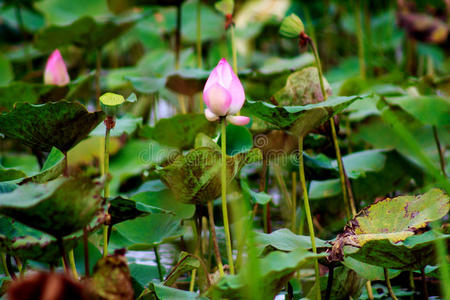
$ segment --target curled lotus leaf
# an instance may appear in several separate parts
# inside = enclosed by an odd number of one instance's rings
[[[18,103],[13,110],[7,113],[0,114],[0,133],[10,138],[16,139],[35,150],[48,151],[55,147],[64,152],[68,151],[87,136],[104,118],[104,112],[88,112],[84,106],[77,102],[59,101],[61,102],[50,102],[43,104],[36,105],[25,103]]]
[[[273,299],[276,295],[287,283],[294,273],[302,267],[311,262],[316,258],[325,257],[325,253],[319,254],[315,254],[300,248],[295,251],[287,253],[280,251],[275,251],[260,259],[260,272],[252,272],[252,276],[258,276],[259,287],[262,289],[261,294],[267,296],[266,299]],[[213,299],[251,299],[248,292],[249,272],[242,271],[236,275],[228,275],[224,277],[216,284],[208,290],[207,295]]]
[[[221,152],[209,147],[200,147],[184,155],[180,155],[169,165],[158,170],[162,180],[172,191],[178,200],[184,203],[205,203],[219,197],[221,190],[221,180],[220,176],[221,168]],[[232,156],[227,156],[227,183],[231,182],[244,165],[263,159],[259,149],[253,149],[249,151]]]
[[[440,234],[431,230],[421,234],[417,233],[426,227],[428,223],[440,219],[449,212],[449,197],[439,189],[432,189],[425,194],[416,196],[403,196],[381,200],[363,209],[356,217],[352,219],[334,242],[330,258],[332,260],[342,260],[346,255],[366,263],[393,269],[414,270],[424,266],[433,261],[434,243],[436,239],[448,239],[450,235]]]
[[[262,101],[257,101],[247,100],[244,105],[243,110],[243,114],[248,115],[252,115],[272,124],[279,128],[287,131],[296,136],[304,136],[347,107],[355,101],[364,98],[364,96],[358,96],[340,97],[332,96],[325,101],[311,104],[294,106],[277,106],[273,104]]]
[[[12,192],[0,194],[0,213],[31,227],[45,232],[59,238],[75,232],[90,223],[101,207],[102,200],[100,194],[103,184],[84,177],[76,178],[61,177],[43,184],[37,184],[32,182],[24,184],[18,187]]]
[[[32,260],[47,263],[54,263],[60,261],[60,248],[56,239],[50,235],[22,224],[6,216],[0,216],[0,250],[23,260]],[[83,237],[83,230],[80,230],[63,238],[64,248],[67,251],[73,249]],[[91,233],[98,229],[106,220],[105,210],[100,210],[94,218],[86,227],[88,233]]]
[[[324,100],[321,89],[318,72],[316,67],[307,67],[293,73],[287,78],[285,87],[283,88],[274,95],[275,100],[281,105],[286,106],[303,105],[321,102]],[[332,93],[331,88],[325,77],[323,77],[326,92],[329,97]]]

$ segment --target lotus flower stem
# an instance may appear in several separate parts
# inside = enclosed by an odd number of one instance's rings
[[[3,253],[1,253],[1,258],[4,271],[4,273],[7,277],[11,277],[7,266],[6,255]]]
[[[390,297],[394,300],[398,300],[398,299],[395,295],[392,288],[389,277],[388,270],[388,269],[384,267],[383,270],[384,270],[384,274],[385,280],[388,290]],[[428,299],[428,297],[424,298],[427,299]]]
[[[221,195],[222,199],[222,208],[224,227],[226,242],[227,254],[228,262],[231,274],[234,274],[234,266],[232,253],[232,249],[230,229],[228,216],[227,203],[227,198],[226,200],[227,192],[227,178],[226,145],[226,122],[225,118],[221,118],[221,150],[222,154],[221,167],[221,181],[222,191]]]
[[[447,176],[446,174],[445,165],[446,167],[445,158],[442,149],[436,126],[432,126],[433,130],[434,137],[438,151],[440,162],[441,171],[445,177]]]
[[[333,141],[336,153],[336,157],[339,169],[340,180],[341,184],[344,201],[347,205],[347,215],[350,219],[350,211],[353,215],[356,214],[356,210],[354,202],[349,199],[348,195],[348,191],[350,188],[346,183],[345,177],[345,172],[340,151],[339,144],[337,136],[333,117],[330,120],[330,126],[331,128]],[[324,84],[321,63],[317,48],[312,40],[309,38],[308,42],[311,47],[313,51],[319,76],[319,80],[322,94],[324,100],[327,100],[327,95]]]
[[[302,136],[298,138],[299,156],[299,173],[300,181],[303,192],[304,205],[306,214],[309,231],[311,239],[311,242],[313,253],[317,253],[313,223],[309,204],[308,191],[307,191],[305,175],[304,171],[303,150],[303,138]],[[319,290],[317,294],[318,299],[320,299],[320,275],[319,270],[318,260],[314,259],[315,272],[316,282],[316,286]]]
[[[73,249],[72,248],[69,252],[68,257],[69,255],[69,260],[72,273],[75,279],[79,279],[77,278],[79,277],[77,272],[75,260],[74,253]]]
[[[103,172],[105,176],[108,176],[109,168],[109,163],[110,141],[110,133],[111,127],[105,122],[106,126],[105,137],[104,160]],[[107,257],[108,253],[108,225],[103,225],[103,257]],[[109,198],[110,194],[109,184],[109,180],[106,180],[104,186],[104,198],[107,199]],[[107,119],[109,118],[111,117],[107,117]]]
[[[209,218],[210,228],[210,237],[212,240],[213,247],[219,271],[220,276],[223,277],[224,275],[224,270],[222,262],[219,248],[216,234],[215,229],[214,217],[213,212],[213,204],[210,200],[207,205]]]
[[[296,172],[292,172],[292,192],[291,201],[292,205],[291,210],[292,210],[291,221],[291,230],[294,234],[296,231],[296,216],[297,206],[296,199],[297,183]]]

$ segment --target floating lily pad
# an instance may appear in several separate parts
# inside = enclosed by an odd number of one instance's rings
[[[19,140],[26,145],[34,149],[44,151],[50,151],[53,146],[64,152],[69,150],[88,135],[104,118],[104,114],[100,112],[89,113],[84,106],[79,103],[75,102],[60,101],[37,105],[27,104],[18,104],[11,112],[0,114],[0,133],[4,134],[5,136]]]
[[[65,236],[81,229],[90,222],[101,207],[101,198],[99,194],[102,187],[102,183],[94,182],[87,178],[69,178],[63,177],[44,184],[28,183],[20,186],[13,191],[9,193],[0,194],[0,213],[8,216],[31,227],[38,229],[57,237]]]
[[[38,230],[34,229],[5,216],[0,216],[0,249],[5,252],[24,260],[31,260],[48,263],[54,263],[60,260],[60,249],[56,239],[53,237]],[[72,250],[83,237],[83,231],[81,230],[63,238],[65,251]],[[87,227],[89,233],[93,232],[105,222],[106,218],[105,212],[101,211],[90,223]]]
[[[205,203],[219,197],[221,190],[221,180],[220,176],[221,168],[221,153],[214,149],[206,147],[201,147],[192,151],[185,155],[180,155],[174,162],[167,166],[158,170],[162,180],[173,192],[179,201],[186,203]],[[227,157],[227,183],[231,182],[241,168],[246,164],[254,162],[262,159],[260,149],[252,149],[251,151]]]
[[[309,53],[307,53],[291,58],[287,58],[271,57],[264,61],[263,65],[259,68],[258,73],[263,75],[270,76],[299,69],[314,63],[314,59],[313,55]]]
[[[96,19],[87,16],[79,19],[68,25],[64,25],[60,26],[56,25],[49,26],[37,34],[35,38],[35,47],[42,51],[50,51],[59,47],[69,45],[73,45],[91,50],[100,48],[110,41],[116,38],[133,26],[137,19],[137,16],[125,18],[117,18],[108,20],[103,22],[94,20]]]
[[[449,197],[436,188],[422,195],[416,196],[403,196],[379,201],[372,205],[365,208],[353,219],[349,223],[333,244],[331,258],[335,260],[342,260],[344,256],[349,256],[366,263],[393,269],[410,270],[416,270],[432,262],[434,257],[433,252],[435,239],[448,239],[450,235],[439,234],[432,231],[421,234],[415,234],[419,229],[423,228],[430,222],[440,219],[448,213],[449,207]]]
[[[287,130],[296,136],[303,136],[326,121],[334,115],[338,113],[355,101],[364,98],[361,96],[353,96],[349,97],[330,97],[327,101],[301,106],[276,106],[267,102],[246,100],[242,114],[247,115],[252,115],[272,124],[281,129]]]
[[[248,195],[254,204],[265,205],[271,201],[272,201],[272,197],[271,195],[264,192],[256,192],[251,189],[248,184],[245,180],[241,180],[241,188],[243,193]]]
[[[342,263],[347,267],[353,270],[360,276],[368,280],[372,281],[379,280],[385,280],[384,273],[384,268],[376,266],[370,264],[364,263],[349,256],[347,256]],[[394,278],[402,272],[401,270],[396,270],[388,269],[389,278]]]
[[[159,120],[153,128],[147,125],[142,128],[140,132],[140,136],[158,141],[158,143],[174,147],[184,150],[191,149],[194,145],[195,139],[198,133],[203,133],[209,136],[213,136],[217,130],[217,123],[208,121],[203,114],[197,114],[192,113],[186,114],[177,115],[171,118],[163,119]]]
[[[252,276],[257,276],[262,295],[272,300],[276,295],[285,285],[294,273],[296,271],[308,263],[312,263],[313,259],[325,256],[325,254],[315,254],[301,249],[288,253],[277,251],[271,252],[265,257],[259,260],[260,272],[252,272]],[[249,296],[248,286],[246,284],[249,280],[246,273],[240,273],[236,275],[228,275],[224,277],[215,285],[211,287],[207,294],[214,299],[221,299],[225,298],[232,299],[250,299]]]

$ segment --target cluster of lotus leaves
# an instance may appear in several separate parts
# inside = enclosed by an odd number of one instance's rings
[[[426,227],[429,222],[438,220],[446,215],[449,210],[449,196],[438,189],[432,189],[425,194],[416,196],[403,196],[381,200],[363,209],[356,217],[352,219],[334,242],[329,259],[334,260],[341,260],[345,257],[350,257],[365,263],[392,269],[407,270],[417,270],[429,264],[433,264],[435,260],[434,244],[437,239],[448,239],[450,235],[440,233],[432,230],[421,233]]]

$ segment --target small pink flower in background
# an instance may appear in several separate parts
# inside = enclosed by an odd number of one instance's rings
[[[58,49],[55,49],[48,59],[47,62],[44,74],[44,83],[49,84],[61,86],[67,85],[70,81],[69,75],[67,71],[67,68],[61,55]]]
[[[234,116],[242,107],[245,101],[245,95],[243,87],[239,79],[235,74],[226,59],[222,58],[209,76],[203,91],[203,99],[207,107],[205,110],[205,116],[210,121],[215,121],[222,117],[226,116],[226,119],[231,123],[237,125],[246,125],[250,119],[244,116]]]

